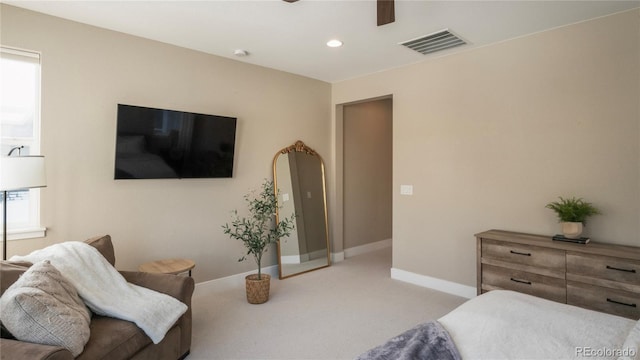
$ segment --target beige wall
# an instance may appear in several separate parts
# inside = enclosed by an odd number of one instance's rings
[[[327,244],[325,214],[325,208],[322,163],[320,157],[302,152],[289,152],[290,163],[295,162],[296,173],[295,177],[299,191],[295,196],[300,206],[299,214],[303,214],[304,228],[304,244],[300,244],[301,254],[310,253],[324,250],[326,256]]]
[[[44,240],[11,241],[8,254],[22,254],[49,244],[108,232],[114,238],[119,269],[133,269],[141,262],[164,257],[182,256],[196,259],[196,282],[255,269],[251,262],[236,263],[244,248],[223,235],[220,226],[229,220],[229,210],[243,206],[242,194],[270,176],[271,160],[276,151],[300,139],[319,152],[326,162],[333,253],[343,251],[342,226],[342,159],[342,113],[330,114],[338,105],[393,94],[393,231],[395,268],[470,285],[475,284],[475,247],[473,234],[493,227],[552,235],[559,230],[553,213],[543,206],[560,195],[584,197],[602,208],[604,215],[592,218],[586,230],[597,241],[639,245],[640,217],[640,22],[637,10],[549,31],[332,85],[326,83],[1,5],[0,43],[43,52],[43,153],[47,159],[48,187],[42,191],[42,220],[49,230]],[[234,179],[194,180],[113,181],[116,103],[124,103],[239,117]],[[399,184],[414,184],[414,196],[399,196]],[[275,249],[271,249],[264,265],[275,264]]]
[[[339,83],[332,85],[333,106],[389,94],[393,94],[393,268],[468,285],[475,286],[475,233],[494,228],[553,235],[560,230],[555,217],[544,205],[561,195],[583,197],[599,206],[604,214],[588,221],[587,232],[596,241],[640,246],[640,72],[640,19],[638,10],[573,25],[525,37]],[[414,196],[399,196],[400,184],[414,185]],[[338,113],[334,120],[334,139],[341,139]]]
[[[346,249],[392,238],[392,99],[387,98],[343,106],[344,138],[344,248]]]
[[[299,205],[296,200],[295,194],[296,190],[293,179],[295,171],[292,174],[292,168],[288,154],[278,154],[274,164],[274,169],[275,185],[278,191],[278,204],[280,207],[277,213],[279,220],[291,217],[294,214],[299,213],[298,209]],[[300,224],[300,217],[299,214],[296,218],[295,228],[288,237],[280,239],[280,256],[295,256],[300,254],[299,240]],[[285,195],[289,200],[284,200]]]
[[[116,247],[117,267],[121,269],[135,269],[139,263],[165,257],[187,257],[197,261],[194,276],[198,282],[256,269],[254,262],[236,262],[245,252],[241,243],[223,235],[221,225],[230,220],[230,210],[244,206],[242,197],[250,188],[258,186],[264,178],[271,178],[272,158],[278,150],[300,139],[322,154],[330,154],[330,84],[218,57],[2,5],[1,10],[1,44],[42,52],[42,150],[47,162],[48,187],[42,191],[42,221],[48,229],[46,239],[9,242],[9,255],[22,254],[49,244],[70,240],[80,240],[101,233],[111,234]],[[234,178],[226,179],[113,181],[117,103],[121,103],[238,117]],[[262,266],[275,264],[276,250],[271,247]]]

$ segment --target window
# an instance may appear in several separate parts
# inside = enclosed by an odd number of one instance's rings
[[[1,46],[0,54],[0,155],[6,156],[13,147],[24,146],[20,151],[21,155],[40,155],[40,53],[21,50]],[[2,198],[2,201],[7,201],[7,223],[9,239],[30,238],[44,236],[44,230],[40,224],[40,189],[21,190],[8,193],[7,199]],[[3,207],[0,201],[0,217],[4,218]]]

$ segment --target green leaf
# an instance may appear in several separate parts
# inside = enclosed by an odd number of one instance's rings
[[[222,226],[223,232],[233,239],[242,241],[247,249],[247,254],[238,260],[243,262],[250,254],[254,259],[258,266],[258,273],[261,274],[261,262],[263,253],[268,250],[268,246],[274,243],[279,239],[283,237],[288,237],[295,228],[295,213],[290,218],[286,218],[276,224],[275,217],[278,208],[277,197],[273,182],[265,179],[262,185],[260,192],[254,190],[244,195],[244,199],[247,204],[248,215],[245,217],[240,217],[237,210],[232,211],[232,219],[230,224],[228,223]]]
[[[560,222],[580,222],[585,224],[588,217],[599,214],[601,212],[592,204],[583,200],[582,198],[567,198],[559,197],[559,201],[549,202],[546,207],[556,212]]]

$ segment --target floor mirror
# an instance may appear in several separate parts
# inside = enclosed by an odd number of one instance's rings
[[[295,214],[295,229],[289,237],[279,239],[277,246],[280,279],[330,266],[326,196],[325,173],[323,160],[315,151],[307,146],[301,140],[280,150],[275,156],[273,161],[274,185],[278,200],[279,208],[276,214],[277,219],[290,217]]]

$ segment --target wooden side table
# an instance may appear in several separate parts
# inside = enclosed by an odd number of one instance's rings
[[[195,261],[188,259],[163,259],[142,264],[138,268],[139,271],[144,272],[155,273],[174,274],[178,274],[183,273],[188,271],[188,275],[191,276],[191,271],[195,266]]]

